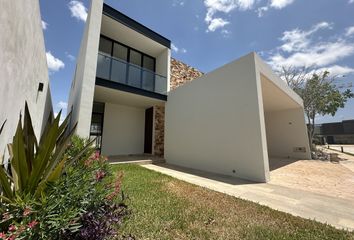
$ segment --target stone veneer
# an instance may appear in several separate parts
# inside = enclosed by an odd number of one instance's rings
[[[171,64],[170,87],[171,91],[186,83],[191,81],[197,78],[202,76],[203,74],[202,72],[184,63],[173,58],[171,58]],[[154,106],[154,117],[155,121],[154,128],[154,155],[159,156],[164,156],[164,126],[165,106]]]

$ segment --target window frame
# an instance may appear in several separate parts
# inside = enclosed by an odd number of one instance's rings
[[[129,46],[120,42],[110,38],[104,35],[100,34],[100,38],[103,38],[109,41],[111,41],[111,52],[110,56],[113,58],[114,58],[114,54],[113,56],[114,50],[114,43],[116,43],[123,46],[127,48],[127,63],[135,65],[136,64],[131,63],[130,60],[130,51],[132,50],[141,54],[141,62],[139,67],[147,71],[152,71],[150,72],[156,73],[156,58],[154,57]],[[153,71],[144,67],[144,56],[153,59],[154,66],[153,67],[154,70]],[[124,61],[124,60],[119,59],[119,60]]]

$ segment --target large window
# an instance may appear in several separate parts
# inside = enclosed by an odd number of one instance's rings
[[[108,80],[153,92],[164,93],[166,92],[165,85],[167,84],[166,77],[163,77],[155,73],[156,67],[156,59],[146,54],[109,38],[101,35],[100,39],[97,70],[97,77]]]
[[[137,66],[153,72],[155,72],[155,64],[156,60],[152,57],[137,50],[125,45],[110,39],[104,36],[100,36],[99,52],[102,54],[111,56],[115,59],[133,64]]]

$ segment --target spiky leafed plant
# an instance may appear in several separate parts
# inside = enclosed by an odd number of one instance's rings
[[[8,144],[8,148],[10,157],[9,162],[9,168],[11,171],[6,171],[4,167],[0,165],[0,185],[3,193],[0,197],[3,201],[10,202],[14,201],[16,198],[28,195],[35,197],[39,197],[45,188],[48,182],[54,181],[60,177],[65,165],[79,158],[85,152],[87,148],[85,148],[76,156],[68,160],[64,153],[69,145],[72,136],[77,125],[69,132],[69,119],[71,114],[68,115],[61,125],[60,123],[61,111],[55,118],[51,112],[42,135],[39,142],[38,142],[34,132],[31,118],[28,107],[26,102],[24,115],[23,128],[21,116],[20,117],[15,135],[12,144]]]

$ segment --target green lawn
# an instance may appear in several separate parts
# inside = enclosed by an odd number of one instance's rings
[[[134,165],[115,165],[114,170],[124,172],[123,185],[124,194],[129,197],[126,202],[132,213],[125,221],[120,231],[121,236],[130,234],[137,239],[250,239],[309,239],[313,240],[336,239],[354,239],[354,233],[339,230],[317,222],[296,217],[266,207],[193,185],[153,171],[148,170],[140,166]]]

